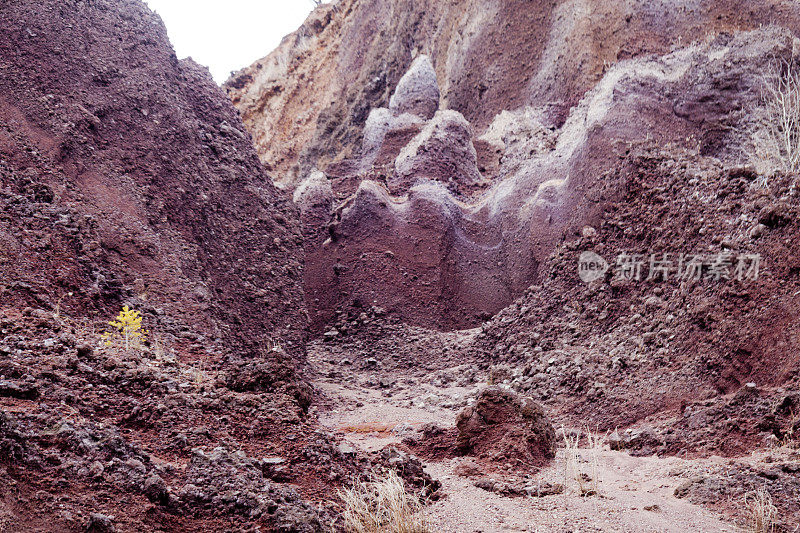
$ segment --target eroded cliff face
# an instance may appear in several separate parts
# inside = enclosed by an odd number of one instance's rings
[[[323,327],[342,306],[382,306],[412,323],[446,329],[476,325],[509,304],[540,276],[540,267],[561,240],[594,223],[605,205],[623,193],[617,176],[631,146],[639,142],[698,144],[702,154],[718,157],[731,165],[746,161],[749,124],[742,108],[757,108],[763,67],[775,58],[794,58],[793,34],[771,31],[740,37],[766,19],[796,26],[799,7],[792,3],[766,4],[760,9],[733,2],[701,6],[690,3],[564,3],[466,2],[408,6],[401,2],[341,2],[317,9],[299,31],[287,37],[277,51],[232,77],[225,86],[255,139],[262,160],[274,170],[282,187],[295,188],[316,168],[328,182],[325,199],[306,202],[302,191],[294,196],[303,214],[306,237],[305,292],[314,327]]]
[[[281,186],[292,190],[303,221],[307,262],[304,284],[313,326],[326,333],[312,345],[331,383],[353,382],[416,403],[420,389],[408,384],[416,371],[426,384],[469,383],[471,364],[488,371],[488,378],[543,402],[551,415],[568,427],[591,425],[613,432],[612,447],[634,455],[738,455],[789,441],[798,429],[798,326],[797,174],[774,164],[782,150],[764,136],[767,78],[777,64],[785,71],[800,68],[799,7],[792,2],[551,2],[342,2],[316,10],[300,33],[289,36],[278,51],[234,76],[226,87],[255,137],[262,160],[277,169]],[[766,476],[725,472],[708,484],[700,477],[673,493],[721,509],[722,492],[738,502]],[[591,250],[610,263],[593,281],[579,276],[580,255]],[[781,495],[796,493],[796,475],[774,476],[768,490]],[[446,450],[448,436],[420,435],[419,451]],[[794,497],[779,505],[788,525],[798,521]],[[735,272],[754,258],[763,263],[759,277]],[[639,273],[624,274],[624,258],[637,258]],[[663,277],[652,271],[669,255],[671,263]],[[430,372],[450,364],[450,378]],[[686,259],[702,266],[687,276]],[[733,502],[724,511],[734,516],[742,510]]]
[[[480,135],[501,111],[543,105],[558,106],[563,115],[619,61],[649,54],[663,54],[677,47],[714,36],[774,24],[797,29],[797,4],[790,1],[729,1],[707,2],[683,1],[499,1],[467,0],[455,2],[376,0],[340,0],[317,8],[299,30],[287,36],[275,51],[231,77],[225,86],[253,137],[262,160],[278,182],[293,187],[315,167],[325,170],[330,163],[358,155],[363,127],[371,109],[387,106],[397,83],[420,53],[430,56],[442,92],[442,107],[461,112]]]

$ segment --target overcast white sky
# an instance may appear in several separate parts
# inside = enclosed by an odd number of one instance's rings
[[[314,7],[313,0],[145,0],[149,7],[160,15],[165,24],[171,41],[179,58],[190,56],[198,63],[208,66],[217,83],[225,81],[231,72],[248,65],[271,52],[285,35],[297,29]]]

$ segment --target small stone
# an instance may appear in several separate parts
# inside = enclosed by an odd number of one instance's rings
[[[692,489],[693,485],[703,483],[703,478],[699,477],[695,477],[683,483],[677,487],[674,491],[674,496],[678,498],[684,498],[688,496]]]
[[[741,403],[746,401],[750,398],[758,395],[758,388],[754,382],[748,382],[735,393],[731,401],[732,404],[736,404]]]
[[[620,450],[624,449],[624,441],[622,437],[616,429],[609,436],[607,440],[611,449],[614,450]]]
[[[778,227],[786,225],[791,221],[792,217],[791,211],[788,205],[784,202],[777,202],[779,203],[763,207],[759,213],[758,218],[759,223],[768,227]]]
[[[657,296],[649,296],[645,301],[645,308],[652,309],[656,309],[664,306],[664,302],[662,299]]]
[[[133,470],[140,473],[145,473],[146,469],[143,463],[139,460],[134,458],[129,458],[125,463]]]
[[[99,461],[95,461],[90,464],[89,469],[89,473],[92,478],[97,478],[101,477],[104,471],[104,466]]]
[[[484,479],[479,479],[474,482],[474,486],[481,489],[491,492],[495,490],[495,481],[487,478],[482,478]]]
[[[116,529],[113,523],[113,518],[104,514],[96,513],[91,513],[87,530],[88,532],[97,533],[111,533],[117,530]]]
[[[355,456],[357,452],[354,446],[346,442],[345,442],[338,445],[338,449],[341,454],[347,456]]]
[[[168,500],[168,493],[166,484],[160,476],[156,474],[152,474],[145,480],[143,492],[151,502],[157,503],[155,502],[166,503]]]
[[[751,239],[756,239],[762,236],[767,229],[765,225],[760,223],[750,228],[749,235]]]
[[[77,347],[77,353],[78,357],[84,359],[89,358],[93,355],[93,351],[94,351],[92,346],[88,344],[82,344]]]

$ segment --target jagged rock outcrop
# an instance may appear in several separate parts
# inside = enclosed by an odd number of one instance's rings
[[[405,146],[409,139],[418,134],[425,122],[421,117],[407,113],[398,116],[394,115],[387,108],[378,108],[371,111],[365,124],[361,153],[359,158],[358,171],[366,171],[375,165],[391,165],[400,147]]]
[[[712,155],[735,165],[747,159],[755,117],[742,109],[757,109],[764,66],[774,57],[793,60],[796,40],[789,31],[772,28],[688,46],[661,57],[625,60],[614,66],[562,121],[558,105],[501,112],[480,139],[473,139],[470,126],[453,110],[441,110],[403,145],[387,135],[371,153],[383,154],[374,161],[396,160],[393,168],[373,164],[369,172],[342,172],[328,177],[334,194],[342,198],[357,182],[359,186],[334,209],[327,228],[331,236],[320,244],[306,242],[308,268],[305,282],[314,325],[324,324],[341,305],[380,305],[414,323],[442,328],[471,326],[502,309],[538,278],[540,266],[564,236],[579,234],[584,226],[592,226],[608,203],[623,193],[620,173],[630,146],[637,143],[682,143],[693,137],[703,155]],[[486,150],[498,153],[496,175],[481,176],[474,147],[479,141]],[[350,168],[362,168],[364,160]]]
[[[655,4],[647,0],[557,0],[530,2],[523,0],[461,0],[457,2],[402,0],[340,0],[319,6],[297,31],[287,36],[275,51],[232,76],[225,86],[253,137],[260,156],[276,180],[295,185],[315,167],[325,170],[331,163],[357,156],[365,122],[371,109],[387,107],[397,84],[418,57],[427,56],[436,72],[441,94],[440,108],[460,111],[480,134],[503,110],[556,105],[565,110],[576,104],[618,61],[667,53],[677,46],[774,24],[800,30],[800,8],[794,0],[723,0],[699,4],[689,0],[670,0]]]
[[[472,133],[471,126],[461,114],[452,110],[444,110],[436,113],[426,124],[420,133],[415,136],[401,151],[395,161],[394,174],[388,182],[390,189],[402,191],[408,189],[416,179],[429,179],[463,185],[475,185],[482,179],[477,167],[477,156],[472,141]]]
[[[428,56],[420,55],[412,63],[408,70],[398,83],[389,102],[389,109],[395,116],[409,113],[427,120],[432,119],[439,106],[440,92],[434,69]]]
[[[263,161],[282,172],[279,180],[292,187],[314,167],[326,172],[337,204],[327,225],[332,239],[319,248],[307,243],[308,268],[305,283],[313,325],[319,329],[340,305],[381,305],[411,322],[443,328],[472,326],[506,306],[541,275],[540,266],[563,238],[594,222],[608,200],[620,194],[616,176],[631,142],[682,143],[694,137],[704,153],[733,163],[747,159],[744,150],[752,123],[741,107],[758,107],[759,79],[770,58],[792,56],[791,33],[739,33],[769,21],[797,28],[800,8],[790,1],[771,4],[772,16],[748,3],[717,2],[692,10],[681,1],[655,6],[644,2],[480,3],[476,2],[411,4],[373,0],[343,0],[315,11],[301,30],[286,39],[278,51],[232,77],[226,87],[253,136]],[[391,109],[413,80],[424,80],[433,110],[434,84],[440,86],[439,113],[432,119]],[[313,97],[331,105],[308,108],[301,126],[262,110],[288,109]],[[386,15],[397,23],[381,34],[370,30]],[[294,43],[303,34],[303,55]],[[438,83],[430,79],[429,58]],[[449,115],[447,128],[436,122]],[[675,17],[684,7],[690,15]]]

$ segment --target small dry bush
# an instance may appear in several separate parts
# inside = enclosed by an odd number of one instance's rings
[[[107,323],[111,326],[111,329],[103,333],[100,337],[102,344],[107,347],[117,346],[127,351],[133,349],[140,349],[146,339],[147,332],[143,327],[142,322],[143,318],[140,312],[125,305],[115,319]]]
[[[787,448],[796,448],[800,447],[800,434],[794,429],[800,425],[800,414],[796,414],[794,410],[790,410],[790,415],[783,431],[783,437],[781,441],[781,446]]]
[[[752,148],[751,159],[759,174],[770,175],[778,170],[791,173],[800,170],[800,72],[794,64],[785,61],[773,60],[762,78],[761,106],[752,112],[757,122],[757,127],[752,137]]]
[[[339,491],[339,495],[344,503],[343,517],[347,531],[354,533],[430,533],[422,506],[418,498],[406,491],[403,481],[395,472],[390,470],[386,475],[373,481],[356,483],[352,488]]]
[[[749,519],[748,526],[748,531],[755,533],[772,533],[775,529],[775,524],[777,517],[777,509],[773,503],[771,495],[763,488],[744,496]]]

